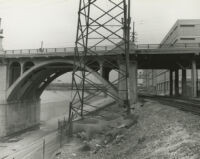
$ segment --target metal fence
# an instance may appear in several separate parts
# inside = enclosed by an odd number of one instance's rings
[[[15,55],[24,54],[58,54],[60,53],[65,54],[69,54],[74,52],[74,47],[66,47],[64,48],[54,48],[32,49],[28,49],[10,50],[6,50],[1,53],[4,54],[17,54]],[[129,50],[148,49],[183,49],[185,48],[190,49],[195,48],[200,48],[200,43],[179,43],[175,44],[140,44],[136,45],[132,44],[130,48],[132,48]],[[115,46],[97,46],[93,48],[91,48],[91,51],[107,51],[114,50],[112,51],[122,50],[119,48],[115,48]],[[77,48],[81,51],[85,50],[82,48],[81,48]],[[123,47],[122,45],[121,47]]]

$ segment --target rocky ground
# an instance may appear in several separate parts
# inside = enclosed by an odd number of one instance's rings
[[[56,159],[200,159],[200,116],[194,115],[153,101],[148,100],[143,103],[132,115],[126,116],[122,109],[115,105],[108,107],[85,119],[74,124],[74,137],[71,141],[66,143],[56,154]]]

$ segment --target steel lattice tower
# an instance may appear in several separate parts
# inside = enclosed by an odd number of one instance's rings
[[[117,90],[116,86],[120,80],[126,80],[126,88],[127,89],[123,90],[126,96],[126,100],[122,99],[118,96],[111,93],[107,92],[108,95],[113,98],[117,101],[123,103],[129,113],[130,110],[128,85],[129,71],[129,61],[130,25],[130,0],[80,0],[79,4],[78,19],[77,32],[75,46],[74,66],[73,70],[72,79],[72,90],[74,90],[73,97],[72,101],[70,105],[69,119],[74,118],[78,116],[83,117],[85,112],[84,107],[86,105],[90,105],[91,107],[95,107],[95,105],[88,104],[87,101],[99,95],[99,93],[104,92],[109,89],[108,86],[103,86],[92,81],[90,77],[91,72],[86,71],[85,67],[89,67],[97,72],[98,68],[93,67],[93,60],[88,62],[86,57],[94,55],[93,58],[98,58],[99,55],[97,50],[101,50],[102,46],[109,46],[104,54],[114,53],[112,52],[117,51],[121,57],[125,62],[125,67],[123,70],[119,68],[118,64],[114,63],[108,59],[104,57],[104,63],[105,63],[113,68],[121,75],[119,79],[112,82],[113,87]],[[93,95],[87,95],[86,91],[89,89],[94,91]],[[90,86],[88,89],[88,85]]]

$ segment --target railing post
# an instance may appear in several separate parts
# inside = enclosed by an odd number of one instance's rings
[[[187,48],[187,44],[185,42],[185,48]]]
[[[55,54],[57,50],[55,47]]]
[[[12,50],[12,54],[14,54],[14,50]]]
[[[28,51],[29,55],[30,53],[30,48]]]
[[[149,45],[148,43],[148,50],[150,46]]]
[[[22,54],[22,50],[20,50],[20,54]]]

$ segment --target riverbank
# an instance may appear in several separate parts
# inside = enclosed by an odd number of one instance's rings
[[[8,137],[2,142],[0,142],[0,158],[9,159],[34,159],[51,158],[52,155],[53,157],[54,152],[60,148],[60,136],[57,130],[58,126],[58,120],[63,120],[64,118],[67,119],[68,115],[68,113],[62,111],[60,116],[55,115],[58,113],[54,111],[54,109],[62,109],[64,103],[60,102],[55,102],[50,104],[45,102],[42,102],[42,104],[48,104],[42,109],[47,111],[48,113],[46,114],[50,114],[48,109],[52,109],[54,106],[54,108],[52,112],[55,112],[50,116],[55,116],[57,117],[52,117],[52,119],[46,120],[41,122],[40,129],[29,131],[23,132],[20,134],[15,135],[17,136]],[[103,107],[106,105],[112,104],[114,102],[111,98],[99,97],[94,101],[98,106],[99,107],[95,107],[85,106],[84,109],[90,112],[94,111]],[[51,94],[55,99],[55,92],[47,92],[46,96]],[[65,107],[66,109],[66,105],[64,105]]]
[[[74,125],[74,130],[75,132],[73,140],[64,145],[63,148],[57,151],[57,156],[54,158],[61,159],[133,159],[166,159],[170,158],[179,159],[200,159],[200,117],[159,103],[149,100],[148,100],[135,111],[133,115],[126,117],[123,110],[116,105],[107,108],[90,117],[86,120]]]
[[[71,92],[69,91],[60,91],[56,90],[54,91],[44,91],[44,92],[41,97],[41,109],[40,116],[41,120],[40,122],[39,129],[29,129],[25,131],[25,130],[20,133],[14,134],[12,136],[8,136],[4,138],[4,139],[0,141],[0,158],[13,159],[13,158],[17,159],[28,158],[30,159],[32,155],[33,157],[31,158],[42,158],[43,153],[42,151],[43,141],[45,138],[46,146],[47,150],[50,152],[45,155],[51,156],[55,150],[56,151],[59,147],[59,139],[57,139],[57,134],[58,120],[63,120],[64,117],[67,118],[69,105],[69,101],[71,100]],[[54,147],[50,147],[48,144],[54,145]],[[38,149],[38,154],[37,152]]]

